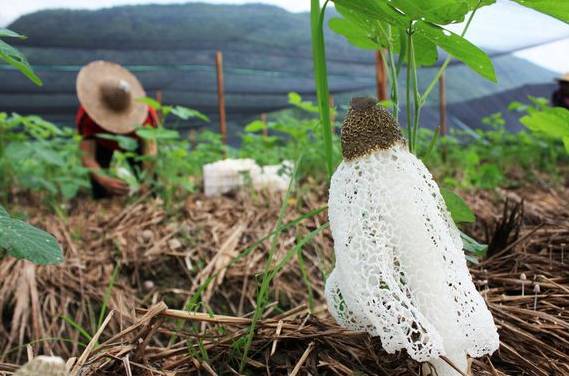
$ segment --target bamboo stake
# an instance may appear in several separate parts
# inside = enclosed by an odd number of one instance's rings
[[[157,90],[155,93],[155,97],[156,101],[162,104],[163,100],[163,91],[161,90]]]
[[[224,89],[223,66],[223,56],[222,52],[218,50],[216,53],[215,58],[217,73],[217,82],[218,100],[220,123],[220,132],[222,136],[223,143],[227,145],[227,136],[226,113],[225,104]]]
[[[377,93],[377,97],[379,101],[383,101],[388,99],[387,92],[387,78],[385,69],[385,65],[382,53],[379,49],[376,53],[376,73]]]
[[[163,101],[163,91],[161,90],[157,90],[155,93],[155,98],[158,103],[162,105]],[[159,111],[158,110],[158,114],[157,114],[159,119],[158,120],[161,125],[163,121],[163,120],[161,115],[163,114]]]
[[[263,132],[262,132],[264,137],[268,137],[269,136],[268,121],[268,116],[266,113],[262,113],[260,117],[262,122],[265,124],[265,128],[263,128]]]

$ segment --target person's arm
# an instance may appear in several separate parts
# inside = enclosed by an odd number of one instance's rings
[[[80,146],[82,153],[82,165],[91,171],[92,177],[108,191],[113,194],[118,195],[123,195],[128,194],[129,190],[128,185],[124,182],[122,180],[102,175],[101,172],[101,167],[95,157],[95,141],[87,139],[81,141]]]

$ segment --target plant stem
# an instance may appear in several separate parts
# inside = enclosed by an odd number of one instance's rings
[[[420,101],[421,107],[424,105],[428,97],[436,85],[452,59],[452,56],[449,54],[443,63],[435,76],[425,91],[420,97]],[[481,0],[479,0],[476,6],[471,13],[463,30],[460,37],[464,37],[466,34],[475,15],[481,4]]]
[[[411,102],[411,76],[410,57],[407,62],[406,71],[406,102],[407,124],[407,128],[408,146],[411,153],[413,152],[413,140],[412,125]],[[412,42],[411,23],[407,32],[408,35],[407,40],[407,45],[410,50],[411,48]]]
[[[420,118],[420,112],[421,108],[420,103],[420,95],[418,87],[417,70],[416,63],[416,59],[414,47],[414,42],[411,36],[409,47],[409,54],[410,66],[412,81],[412,86],[414,97],[413,99],[414,107],[413,139],[412,140],[413,150],[416,151],[417,134],[419,126]]]
[[[333,175],[333,156],[332,133],[332,127],[330,118],[329,97],[329,91],[327,75],[327,69],[324,34],[323,27],[325,10],[329,0],[320,8],[319,0],[311,0],[311,24],[312,46],[314,65],[314,73],[318,106],[320,111],[320,118],[324,140],[325,148],[326,165],[329,178]]]

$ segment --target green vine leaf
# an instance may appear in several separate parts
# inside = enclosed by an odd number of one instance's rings
[[[63,257],[62,252],[55,238],[50,234],[18,219],[11,218],[6,211],[0,206],[0,250],[5,251],[8,255],[21,259],[25,259],[34,263],[43,265],[52,264],[58,264],[63,262]]]

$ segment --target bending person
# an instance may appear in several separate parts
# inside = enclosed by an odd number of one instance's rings
[[[141,155],[155,155],[157,151],[156,143],[142,140],[135,133],[136,128],[143,126],[157,127],[158,119],[155,110],[136,100],[146,96],[143,87],[133,74],[119,65],[103,61],[95,61],[82,68],[77,79],[77,93],[80,104],[76,117],[77,129],[82,138],[80,146],[83,153],[82,160],[83,165],[90,170],[93,198],[98,199],[116,195],[126,195],[129,191],[128,185],[120,179],[106,175],[102,170],[109,168],[115,151],[124,151],[116,141],[100,137],[104,135],[119,135],[131,138],[138,143],[136,154]],[[134,171],[143,168],[142,164],[129,159]]]

